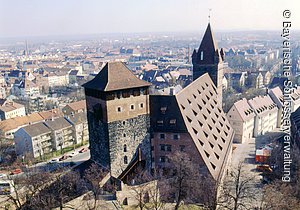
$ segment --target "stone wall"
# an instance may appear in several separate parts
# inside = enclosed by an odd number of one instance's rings
[[[103,166],[107,168],[110,168],[109,144],[108,133],[108,124],[103,122],[95,117],[93,112],[88,111],[87,113],[89,133],[89,139],[90,147],[91,159],[99,163]]]
[[[88,112],[89,129],[90,137],[91,159],[110,169],[112,176],[117,177],[124,171],[136,153],[139,146],[141,147],[142,151],[143,157],[146,161],[146,166],[150,168],[151,155],[150,138],[149,129],[150,123],[150,119],[149,115],[142,115],[126,120],[116,121],[109,123],[105,123],[100,120],[98,120],[94,117],[94,113]],[[127,157],[127,163],[123,161],[125,156]]]
[[[151,156],[150,137],[149,131],[150,123],[150,119],[149,115],[141,115],[136,117],[125,120],[117,121],[109,123],[108,126],[110,155],[111,161],[111,172],[112,176],[117,177],[124,171],[137,152],[139,145],[141,149],[143,157],[146,161],[147,167],[150,167]],[[125,158],[127,156],[127,164],[125,160]]]

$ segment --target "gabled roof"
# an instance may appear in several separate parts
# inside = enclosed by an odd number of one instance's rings
[[[187,130],[177,102],[175,95],[150,95],[150,99],[151,127],[152,128],[154,132],[175,132],[182,133],[187,132]]]
[[[213,64],[215,63],[215,59],[216,53],[219,57],[220,55],[218,50],[217,41],[216,43],[211,27],[209,22],[208,25],[204,35],[197,53],[197,58],[199,64]],[[203,59],[201,59],[201,54],[203,51]]]
[[[220,104],[216,90],[216,88],[208,74],[206,73],[197,79],[176,95],[177,102],[186,127],[197,149],[204,161],[210,173],[215,180],[219,180],[224,170],[231,148],[234,132],[225,114],[222,109],[222,104]]]
[[[40,112],[38,113],[44,120],[48,120],[57,118],[63,116],[63,114],[61,110],[57,108],[55,109],[49,110]]]
[[[56,119],[55,119],[52,121],[46,121],[45,123],[47,126],[48,127],[52,130],[61,130],[72,126],[65,118],[61,117]]]
[[[282,90],[278,87],[277,87],[270,89],[268,92],[272,99],[273,96],[276,97],[277,100],[273,100],[275,101],[276,104],[277,102],[277,106],[281,108],[283,105],[283,94]]]
[[[255,98],[248,100],[249,105],[253,108],[257,116],[262,116],[269,113],[272,110],[277,109],[277,105],[274,102],[270,97],[269,95],[264,95],[266,96],[256,96]]]
[[[4,112],[9,112],[17,109],[24,108],[25,108],[24,105],[11,101],[6,100],[4,103],[2,100],[2,105],[0,106],[0,110]]]
[[[33,113],[28,115],[14,118],[8,119],[9,120],[0,121],[0,130],[1,128],[2,132],[5,132],[16,129],[22,126],[26,125],[30,123],[34,123],[38,122],[43,121],[43,118],[37,113]]]
[[[87,121],[87,117],[85,112],[80,112],[82,113],[76,113],[72,116],[69,116],[66,118],[71,124],[76,125],[80,124]]]
[[[255,115],[254,111],[250,106],[245,98],[242,99],[234,103],[233,107],[235,107],[240,116],[243,121],[243,122],[247,121],[252,118],[254,119]]]
[[[51,133],[51,130],[42,122],[38,123],[32,125],[29,125],[25,127],[21,128],[22,129],[30,136],[33,137],[48,133]]]
[[[77,111],[82,109],[86,109],[86,100],[80,100],[82,101],[73,102],[66,105],[63,109],[67,107],[71,108],[72,110]]]
[[[141,80],[134,75],[126,66],[124,63],[120,62],[108,62],[98,74],[95,78],[88,82],[83,85],[84,88],[95,89],[95,90],[106,91],[111,91],[125,89],[151,86],[151,83]]]

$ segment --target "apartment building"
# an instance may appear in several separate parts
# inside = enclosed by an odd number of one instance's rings
[[[236,143],[242,143],[246,142],[251,138],[253,137],[254,125],[255,119],[255,115],[254,111],[250,106],[245,98],[244,98],[240,100],[234,103],[234,104],[230,109],[227,114],[227,117],[231,125],[235,132],[234,141]]]

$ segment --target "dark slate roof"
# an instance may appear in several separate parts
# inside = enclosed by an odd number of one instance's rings
[[[240,80],[241,76],[242,78],[243,73],[225,73],[224,75],[226,78],[227,80],[229,78],[233,80]]]
[[[215,62],[215,56],[218,50],[217,42],[216,42],[211,28],[210,23],[209,23],[206,30],[202,40],[200,46],[198,50],[198,60],[199,64],[214,64]],[[203,60],[200,59],[201,53],[202,51],[203,53]]]
[[[284,83],[285,80],[286,82],[287,78],[285,77],[274,77],[272,80],[272,81],[269,86],[269,88],[274,88],[278,86],[279,87],[281,88],[279,89],[283,89]]]
[[[145,71],[143,76],[143,80],[151,82],[156,78],[157,74],[158,71],[156,70],[151,70],[149,71]]]
[[[177,101],[174,95],[170,96],[171,95],[150,95],[150,102],[151,124],[151,128],[152,128],[154,132],[187,132],[186,125],[185,127],[184,121],[180,112]]]
[[[78,74],[78,70],[71,70],[69,73],[69,75],[77,75]]]
[[[13,71],[9,71],[7,75],[9,77],[14,77],[19,78],[20,76],[23,77],[25,76],[25,72],[24,71],[16,70],[11,70]]]
[[[108,62],[104,67],[98,74],[95,78],[88,82],[83,85],[84,88],[95,89],[95,90],[106,91],[111,91],[125,89],[140,87],[144,87],[151,86],[151,83],[146,82],[136,77],[127,67],[124,63],[120,62]]]
[[[21,128],[26,132],[26,133],[32,137],[38,136],[43,134],[50,133],[51,131],[43,122],[39,122],[41,123],[38,123]]]

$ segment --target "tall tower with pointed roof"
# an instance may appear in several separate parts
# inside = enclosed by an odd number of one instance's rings
[[[204,35],[202,41],[198,50],[195,49],[192,55],[193,73],[193,80],[195,80],[204,74],[208,73],[215,85],[217,89],[218,95],[220,102],[222,102],[222,89],[223,69],[224,53],[223,49],[219,50],[212,31],[210,23],[209,22]]]
[[[139,162],[145,166],[150,168],[151,154],[151,149],[149,129],[150,124],[149,109],[149,86],[152,84],[139,79],[121,62],[108,62],[95,78],[83,85],[85,90],[87,109],[87,115],[89,127],[89,137],[91,153],[91,159],[108,169],[113,177],[122,179],[125,175],[127,170]]]

